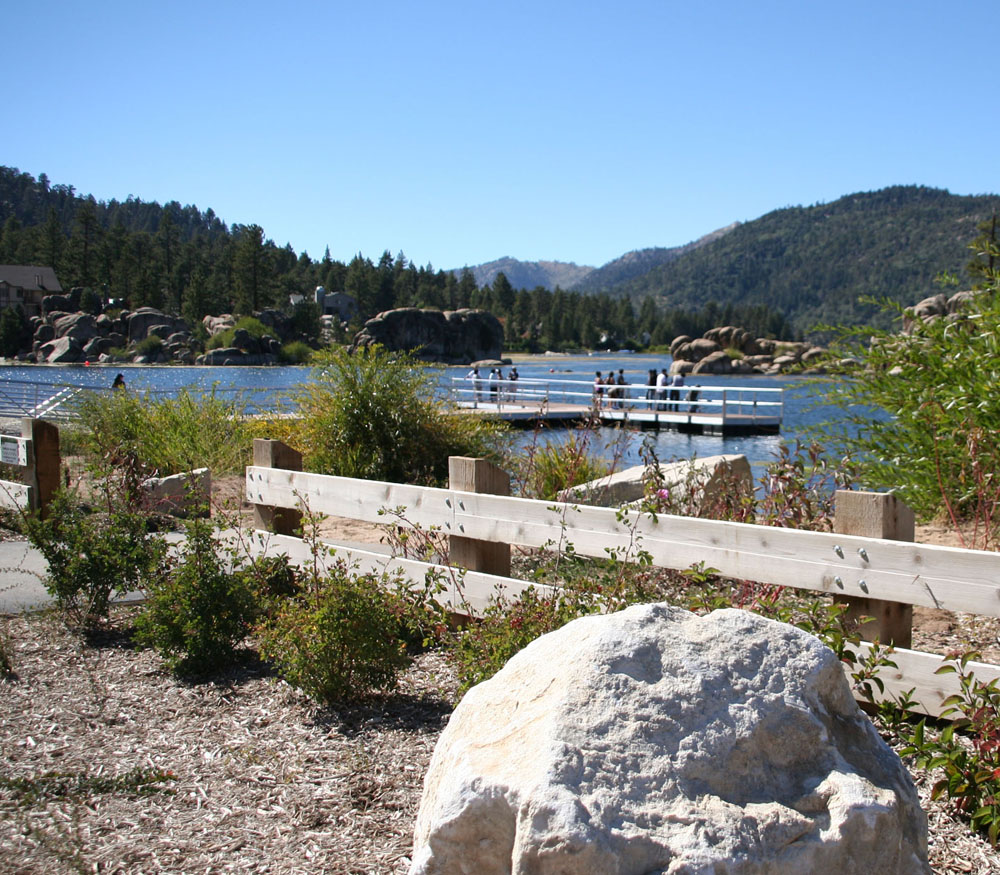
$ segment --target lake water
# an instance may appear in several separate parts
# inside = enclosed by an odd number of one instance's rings
[[[289,394],[311,378],[309,367],[279,366],[269,367],[99,366],[63,366],[0,367],[0,390],[5,382],[43,384],[55,390],[66,385],[108,389],[118,371],[123,373],[130,391],[171,394],[185,388],[193,392],[243,393],[248,403],[267,407],[274,398]],[[639,464],[642,439],[650,440],[660,461],[728,453],[744,453],[758,471],[774,456],[781,442],[801,437],[806,427],[839,418],[837,409],[816,404],[822,388],[796,377],[704,377],[689,379],[687,385],[770,387],[784,388],[784,417],[781,435],[719,436],[683,434],[667,430],[633,433],[624,450],[623,464]],[[596,372],[623,369],[628,383],[645,385],[649,369],[669,368],[670,356],[613,354],[589,356],[536,356],[520,359],[516,363],[521,379],[577,379],[589,385]],[[466,377],[469,367],[434,367],[443,388],[456,377]],[[608,426],[601,431],[610,455],[620,430]],[[531,430],[520,433],[516,439],[521,445],[535,438]],[[565,429],[551,429],[551,439],[557,440],[569,433]]]

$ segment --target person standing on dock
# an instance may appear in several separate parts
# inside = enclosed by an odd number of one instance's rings
[[[498,392],[500,376],[500,372],[498,368],[492,368],[488,380],[491,403],[498,404]]]
[[[601,372],[596,370],[595,374],[596,374],[593,386],[593,400],[595,405],[600,409],[602,402],[602,397],[604,390],[604,385]]]
[[[478,367],[474,367],[466,377],[472,382],[474,400],[473,405],[475,409],[481,400],[482,386],[482,380]]]
[[[655,368],[651,368],[648,372],[647,388],[645,397],[647,402],[645,409],[647,411],[653,411],[655,407],[654,403],[656,396],[657,373]]]
[[[658,401],[657,410],[664,410],[667,391],[667,386],[668,380],[667,371],[664,367],[656,378],[656,396]]]
[[[618,400],[617,402],[617,406],[620,410],[625,408],[625,399],[627,395],[627,389],[625,388],[628,384],[624,376],[623,369],[620,368],[618,372],[617,383],[618,388],[616,392]]]
[[[681,393],[680,389],[684,384],[684,377],[679,371],[673,375],[671,382],[670,397],[670,409],[674,411],[679,411],[679,402]]]
[[[509,398],[512,403],[516,400],[516,395],[517,389],[516,382],[518,379],[518,372],[516,367],[512,367],[508,375],[509,387],[508,385],[509,394]]]

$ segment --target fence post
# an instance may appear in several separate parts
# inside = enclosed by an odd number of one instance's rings
[[[46,516],[49,503],[60,486],[61,466],[59,431],[57,426],[39,419],[26,417],[22,419],[22,437],[31,440],[31,446],[24,474],[24,482],[32,488],[33,502],[32,510],[37,510],[42,518]]]
[[[280,441],[256,438],[253,443],[253,462],[255,466],[297,471],[302,471],[302,454]],[[292,535],[301,528],[302,512],[294,509],[255,504],[254,509],[255,527],[268,530],[280,535]]]
[[[835,494],[834,532],[840,534],[905,541],[913,541],[915,535],[913,511],[893,494],[839,490]],[[912,642],[912,605],[870,598],[836,596],[834,600],[848,605],[846,619],[856,621],[865,616],[873,617],[873,622],[862,627],[866,639],[879,638],[879,642],[909,649]]]
[[[468,457],[449,457],[449,487],[453,490],[506,496],[510,494],[510,477],[505,471],[488,460]],[[510,544],[475,539],[452,535],[449,539],[449,551],[450,563],[467,569],[506,577],[510,576]]]

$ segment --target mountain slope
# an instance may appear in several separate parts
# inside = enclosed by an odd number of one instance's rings
[[[571,289],[576,291],[595,292],[612,289],[621,284],[645,275],[656,268],[717,240],[738,227],[739,223],[733,223],[684,245],[670,248],[658,247],[632,251],[592,271]]]
[[[515,289],[532,289],[539,286],[551,290],[557,286],[566,289],[581,282],[595,268],[588,266],[579,266],[575,264],[555,261],[523,262],[509,256],[469,268],[479,286],[493,283],[499,273],[503,273]],[[459,278],[462,274],[464,268],[450,270]]]
[[[829,204],[781,209],[739,226],[715,241],[684,254],[641,275],[599,290],[641,299],[651,295],[666,307],[696,308],[713,301],[723,306],[729,303],[749,305],[765,304],[784,313],[799,329],[808,330],[819,322],[861,323],[873,317],[877,307],[859,304],[859,296],[886,297],[908,305],[937,290],[932,279],[943,270],[965,277],[965,266],[972,256],[967,246],[976,235],[976,226],[1000,206],[998,195],[956,196],[945,190],[914,186],[898,186],[874,192],[851,194]]]

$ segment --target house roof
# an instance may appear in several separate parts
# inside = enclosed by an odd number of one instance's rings
[[[13,287],[21,288],[31,291],[43,291],[51,293],[61,293],[63,290],[56,276],[54,269],[46,266],[26,265],[0,265],[0,283],[6,283]]]

